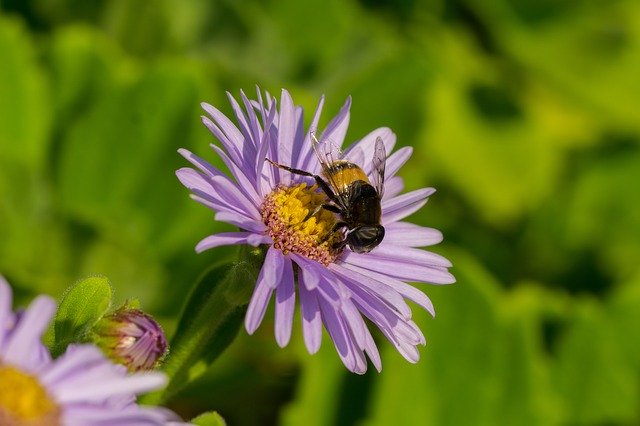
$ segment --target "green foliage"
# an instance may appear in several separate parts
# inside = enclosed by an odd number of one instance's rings
[[[84,279],[71,286],[64,295],[55,316],[53,324],[53,332],[54,340],[51,353],[55,356],[61,355],[70,343],[77,343],[86,341],[90,330],[102,317],[111,306],[113,293],[112,287],[108,279],[104,277],[97,276]]]
[[[227,424],[222,417],[216,412],[208,412],[197,417],[191,420],[191,423],[198,426],[224,426]]]
[[[172,349],[162,368],[168,375],[170,382],[163,391],[149,397],[148,402],[164,401],[173,396],[186,385],[205,373],[210,364],[222,353],[233,340],[241,325],[265,254],[258,249],[242,249],[238,261],[231,263],[224,263],[211,268],[201,276],[192,291],[180,316],[180,320],[170,344]]]
[[[100,0],[2,1],[0,8],[0,269],[15,287],[15,298],[23,304],[39,293],[60,294],[69,283],[92,274],[110,277],[114,289],[101,277],[82,280],[65,295],[48,340],[58,353],[68,342],[80,340],[111,302],[113,290],[123,300],[137,296],[175,336],[166,370],[192,383],[185,389],[172,385],[165,397],[187,416],[216,409],[232,424],[502,424],[553,425],[638,424],[640,388],[640,284],[640,199],[637,187],[640,180],[640,78],[640,5],[635,0],[553,2],[549,0],[349,1],[210,2],[205,0]],[[445,243],[433,249],[450,257],[458,282],[454,286],[422,288],[434,301],[437,317],[413,313],[428,342],[417,365],[408,364],[380,334],[383,371],[355,378],[344,370],[327,335],[318,354],[307,355],[297,326],[289,349],[276,349],[268,315],[256,334],[230,344],[241,325],[243,309],[229,311],[211,302],[224,283],[254,281],[256,264],[245,270],[232,262],[233,251],[221,248],[196,256],[192,247],[203,237],[229,228],[214,221],[211,212],[191,201],[173,173],[188,163],[175,152],[182,146],[225,169],[206,144],[215,141],[199,121],[201,100],[230,113],[223,91],[253,93],[255,83],[276,94],[285,86],[309,114],[321,93],[327,94],[324,124],[351,93],[353,104],[348,140],[356,140],[377,126],[390,126],[398,136],[398,146],[414,146],[414,155],[400,173],[409,189],[432,185],[439,190],[412,221],[443,230]],[[197,425],[225,424],[215,412],[193,420]],[[248,402],[259,407],[248,416]]]

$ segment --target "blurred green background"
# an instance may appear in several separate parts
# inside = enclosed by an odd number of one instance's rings
[[[388,0],[239,1],[171,0],[0,0],[0,270],[14,286],[18,302],[25,304],[38,292],[58,296],[69,284],[92,273],[109,276],[121,301],[136,295],[170,332],[189,288],[204,267],[234,252],[222,250],[195,255],[193,247],[202,237],[224,229],[205,208],[190,200],[173,171],[187,164],[175,151],[182,146],[216,162],[207,145],[213,138],[199,122],[199,101],[208,101],[230,114],[224,91],[253,93],[256,84],[276,95],[285,86],[309,114],[321,94],[326,94],[325,123],[350,93],[354,98],[348,140],[355,140],[378,126],[389,126],[398,134],[398,146],[415,146],[415,155],[401,173],[409,190],[432,185],[439,190],[413,221],[444,230],[445,242],[433,250],[451,258],[458,284],[443,287],[425,286],[439,313],[434,321],[419,311],[415,317],[429,341],[417,366],[406,363],[381,337],[383,372],[356,376],[346,372],[326,335],[319,355],[306,355],[297,321],[292,342],[284,351],[276,347],[271,314],[254,337],[243,332],[209,372],[171,403],[186,418],[205,410],[217,409],[231,425],[501,425],[640,425],[640,65],[640,3],[636,0]]]

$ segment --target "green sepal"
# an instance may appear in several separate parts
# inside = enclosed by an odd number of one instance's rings
[[[237,261],[215,265],[200,276],[189,297],[181,315],[173,338],[170,343],[171,349],[162,369],[169,377],[169,383],[165,389],[145,396],[143,402],[149,404],[157,404],[165,401],[205,372],[211,364],[232,342],[240,328],[265,255],[264,249],[245,246],[241,246]]]
[[[108,278],[101,276],[94,276],[79,281],[67,289],[58,308],[53,325],[53,342],[51,349],[54,358],[63,353],[69,344],[87,341],[90,329],[95,325],[110,308],[113,294],[113,290]]]
[[[202,414],[191,420],[191,424],[198,426],[226,426],[225,420],[216,412],[209,412]]]

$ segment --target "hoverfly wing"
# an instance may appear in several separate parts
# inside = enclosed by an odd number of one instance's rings
[[[334,193],[339,200],[341,205],[340,207],[346,208],[348,200],[344,200],[341,196],[341,190],[343,182],[337,181],[336,175],[333,170],[334,164],[342,158],[342,153],[338,146],[333,143],[328,139],[318,140],[314,132],[310,132],[310,136],[312,143],[312,147],[321,166],[324,177],[328,182]]]
[[[382,140],[379,136],[375,142],[374,153],[372,163],[372,170],[371,174],[372,180],[373,185],[378,193],[379,197],[382,198],[384,191],[384,184],[386,160],[386,149]]]

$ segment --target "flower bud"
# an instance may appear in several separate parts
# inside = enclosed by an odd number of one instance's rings
[[[104,317],[93,327],[93,340],[109,358],[115,362],[126,366],[129,371],[151,370],[157,366],[167,351],[167,342],[163,330],[153,318],[139,309],[133,309],[125,306]]]

